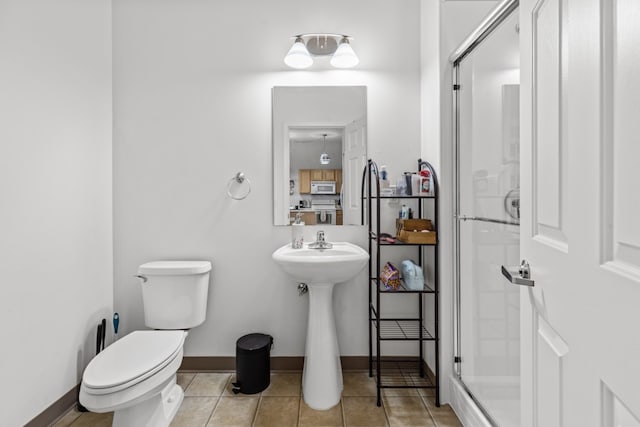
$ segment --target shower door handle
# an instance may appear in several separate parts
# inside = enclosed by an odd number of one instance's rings
[[[533,287],[536,282],[530,278],[531,274],[530,267],[526,260],[522,260],[520,267],[508,268],[502,265],[501,269],[503,276],[511,283],[518,285]]]

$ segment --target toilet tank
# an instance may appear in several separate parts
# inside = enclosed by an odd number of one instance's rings
[[[141,283],[145,322],[146,326],[155,329],[188,329],[198,326],[203,323],[206,317],[207,301],[211,263],[207,261],[156,261],[142,264],[138,270],[138,277]]]

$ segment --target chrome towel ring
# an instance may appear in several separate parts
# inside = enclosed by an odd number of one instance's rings
[[[243,200],[248,196],[251,191],[251,185],[250,181],[243,172],[238,172],[235,176],[231,178],[228,184],[227,189],[227,193],[232,199],[237,200]],[[244,186],[246,189],[245,193],[240,192],[241,196],[237,194],[237,190],[242,188]]]

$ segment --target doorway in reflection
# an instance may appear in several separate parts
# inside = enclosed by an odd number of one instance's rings
[[[308,225],[343,225],[342,203],[343,183],[342,175],[343,141],[344,128],[332,127],[293,127],[289,129],[290,163],[290,182],[292,182],[289,201],[290,218],[294,220],[296,213],[302,213],[303,221]]]

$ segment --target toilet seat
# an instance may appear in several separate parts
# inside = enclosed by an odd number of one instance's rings
[[[90,410],[96,412],[109,412],[133,406],[164,389],[170,383],[175,383],[176,373],[182,362],[184,340],[188,331],[179,330],[163,331],[135,331],[108,347],[90,362],[83,376],[80,393],[80,402]]]
[[[110,394],[131,387],[155,374],[173,361],[181,350],[187,333],[182,330],[163,331],[135,331],[108,347],[90,362],[83,376],[83,384],[89,394]]]

